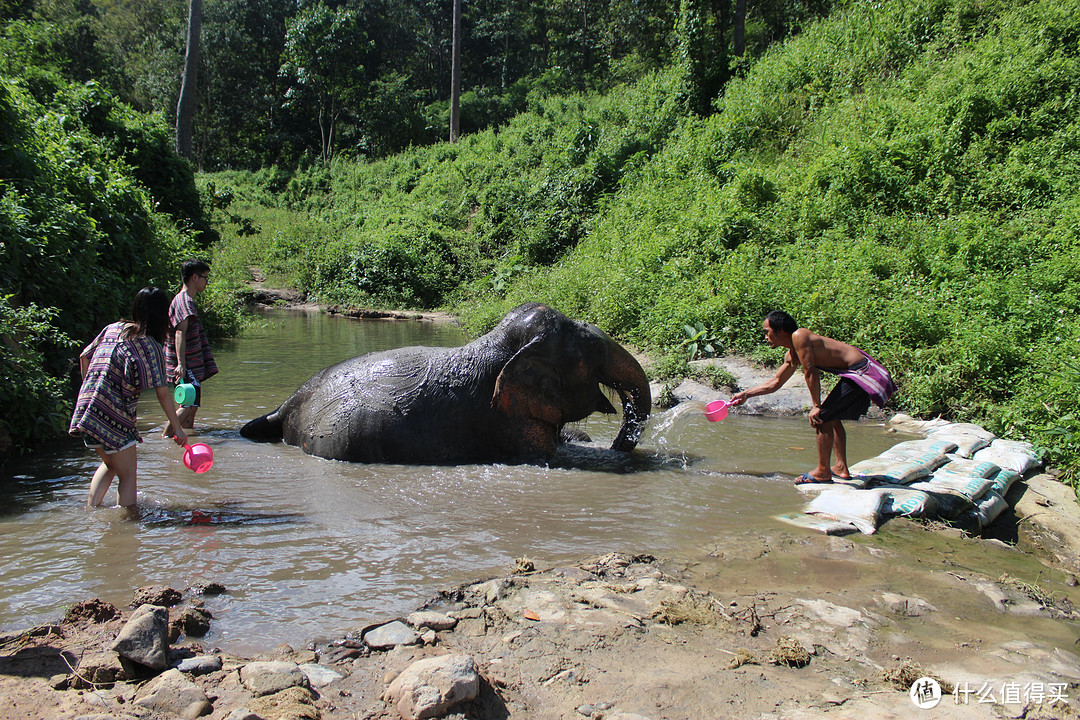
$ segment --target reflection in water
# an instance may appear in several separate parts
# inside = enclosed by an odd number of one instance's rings
[[[208,507],[191,509],[167,507],[138,507],[136,520],[147,526],[160,525],[175,525],[198,526],[213,525],[217,526],[228,525],[260,525],[302,522],[302,515],[295,513],[265,512],[251,512],[239,507],[231,507],[232,503],[220,503],[221,507]]]
[[[700,404],[690,403],[655,415],[634,454],[609,451],[620,417],[595,415],[577,424],[594,442],[563,448],[549,465],[408,466],[351,464],[309,456],[291,445],[250,443],[237,435],[243,422],[272,410],[317,370],[353,355],[404,345],[459,345],[467,340],[451,325],[371,321],[279,312],[253,332],[214,349],[221,373],[208,382],[193,439],[213,446],[215,462],[209,473],[195,474],[182,467],[182,449],[159,437],[164,418],[151,395],[138,413],[145,441],[139,449],[140,514],[132,521],[117,510],[85,511],[85,495],[97,459],[71,442],[21,464],[0,490],[0,631],[58,619],[69,604],[96,596],[122,607],[137,586],[166,584],[180,589],[215,580],[230,592],[205,601],[216,619],[206,642],[239,652],[264,651],[286,641],[299,647],[315,637],[336,637],[371,618],[405,613],[450,584],[505,571],[516,557],[527,555],[543,566],[611,550],[676,556],[697,555],[704,545],[729,542],[748,532],[798,532],[774,522],[773,515],[800,509],[804,500],[790,479],[814,464],[812,430],[802,418],[759,418],[733,414],[719,424],[705,421]],[[901,439],[872,422],[849,426],[849,454],[855,459],[872,456]]]

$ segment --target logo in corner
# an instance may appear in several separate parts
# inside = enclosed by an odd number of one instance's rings
[[[921,677],[912,684],[909,693],[912,703],[917,707],[921,709],[931,709],[935,707],[940,703],[942,696],[942,692],[940,684],[933,677]]]

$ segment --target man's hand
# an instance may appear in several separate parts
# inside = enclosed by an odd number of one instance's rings
[[[734,394],[729,402],[730,406],[737,406],[743,404],[748,398],[745,391],[741,391]]]
[[[823,422],[820,417],[821,411],[821,406],[817,406],[812,408],[812,409],[808,415],[809,423],[815,428],[821,425]]]

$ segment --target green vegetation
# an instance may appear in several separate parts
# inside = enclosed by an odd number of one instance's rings
[[[196,238],[208,236],[190,168],[171,152],[168,130],[160,121],[133,113],[94,83],[69,83],[53,75],[41,74],[15,83],[0,82],[0,377],[0,405],[0,458],[66,432],[76,385],[78,350],[106,324],[128,314],[134,293],[143,285],[177,286],[180,260],[201,248]],[[227,305],[217,316],[223,321],[236,315]]]
[[[223,252],[272,267],[279,276],[337,302],[454,306],[478,332],[520,301],[541,299],[642,347],[674,353],[697,324],[721,350],[764,356],[759,323],[769,309],[784,307],[806,327],[856,343],[895,371],[902,388],[897,407],[917,415],[975,420],[1008,437],[1033,439],[1076,480],[1080,423],[1077,419],[1080,274],[1080,123],[1074,107],[1080,98],[1080,2],[923,1],[874,5],[850,3],[766,54],[726,87],[713,115],[697,116],[687,106],[684,71],[675,66],[604,94],[531,98],[526,111],[499,128],[470,135],[457,145],[417,149],[374,163],[343,162],[277,179],[282,188],[263,203],[269,174],[211,178],[221,186],[234,183],[242,208],[264,226],[258,242],[229,243]]]
[[[1080,463],[1080,319],[1080,0],[914,0],[902,3],[758,2],[747,20],[747,55],[730,54],[733,3],[673,2],[467,5],[463,140],[446,145],[446,20],[431,7],[390,1],[262,7],[251,0],[222,0],[206,9],[206,79],[196,123],[198,163],[223,170],[197,177],[171,153],[166,124],[130,108],[171,113],[176,89],[163,79],[178,69],[179,12],[150,0],[120,6],[103,0],[88,15],[67,0],[14,0],[1,6],[0,181],[4,370],[44,398],[26,418],[8,422],[28,439],[59,413],[56,380],[75,343],[118,314],[137,284],[171,281],[179,256],[212,247],[215,273],[209,317],[228,328],[239,324],[233,303],[250,265],[260,266],[270,281],[307,290],[326,303],[453,309],[480,333],[520,301],[542,300],[663,358],[658,376],[686,375],[688,359],[727,351],[777,361],[761,340],[761,319],[770,309],[785,308],[803,325],[859,345],[894,370],[901,387],[895,409],[983,423],[1000,435],[1034,440],[1075,484]],[[11,371],[41,364],[44,374],[30,378]]]

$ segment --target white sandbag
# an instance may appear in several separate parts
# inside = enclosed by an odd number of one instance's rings
[[[957,444],[947,439],[925,438],[923,439],[905,441],[897,444],[882,454],[894,455],[899,453],[914,452],[919,454],[930,453],[937,455],[943,455],[956,452],[958,448]]]
[[[926,465],[918,463],[880,457],[878,458],[871,458],[852,465],[849,469],[853,476],[861,477],[870,482],[885,482],[895,484],[906,484],[930,477],[930,470]]]
[[[860,477],[872,482],[883,482],[895,484],[906,484],[929,477],[932,471],[947,462],[946,456],[929,453],[912,453],[906,456],[902,454],[892,455],[884,454],[858,462],[848,468],[853,477]]]
[[[948,462],[933,472],[946,472],[969,475],[975,475],[989,478],[995,476],[1002,468],[993,462],[971,458],[966,458],[959,455],[949,455]]]
[[[952,494],[960,496],[971,502],[980,497],[992,488],[993,482],[988,478],[977,476],[943,472],[939,471],[928,480],[915,483],[911,485],[913,489],[937,493]]]
[[[880,510],[885,497],[880,490],[873,489],[861,490],[836,486],[822,492],[808,504],[805,513],[813,515],[818,515],[841,522],[852,524],[865,534],[874,534],[880,521]]]
[[[988,448],[981,449],[973,455],[973,459],[986,461],[995,463],[1001,467],[1023,475],[1030,471],[1040,468],[1042,464],[1035,452],[1032,445],[1015,441],[1004,441],[999,439],[994,441]],[[1023,448],[1025,444],[1029,448]]]
[[[953,430],[940,430],[932,433],[929,437],[938,440],[945,440],[953,442],[957,444],[956,454],[969,458],[976,452],[990,445],[990,439],[971,433],[962,432]]]
[[[1021,451],[1037,457],[1038,453],[1033,442],[1013,440],[1002,438],[998,438],[991,442],[991,447],[998,447],[1016,451]]]
[[[964,513],[959,520],[961,524],[970,527],[975,526],[980,531],[993,523],[1009,506],[1002,496],[995,492],[991,491],[976,500],[974,507]]]
[[[997,493],[1003,497],[1007,495],[1011,487],[1021,476],[1017,473],[1011,470],[1002,468],[995,476],[991,478],[992,484],[991,490]]]
[[[938,515],[938,503],[934,497],[925,491],[918,490],[905,486],[898,486],[894,485],[880,488],[884,497],[880,513],[885,518],[900,516],[911,517],[928,517],[932,518]]]
[[[849,478],[840,478],[835,475],[830,483],[805,482],[796,484],[796,488],[801,492],[805,494],[815,494],[825,489],[835,486],[839,486],[848,487],[856,489],[864,489],[871,485],[873,481],[868,477],[854,475]]]
[[[815,530],[830,535],[845,535],[858,532],[858,528],[848,522],[841,522],[820,516],[810,515],[803,513],[789,513],[775,516],[777,520],[799,527]]]
[[[959,433],[965,434],[974,435],[983,439],[989,442],[996,438],[995,434],[979,425],[972,423],[949,423],[933,428],[927,435],[931,435]]]
[[[922,491],[927,493],[931,498],[936,508],[937,517],[947,520],[953,520],[972,507],[972,500],[960,494],[949,492],[939,492],[923,488]]]
[[[940,418],[928,420],[917,420],[906,414],[898,413],[889,420],[889,425],[895,429],[913,433],[928,434],[933,430],[951,424]]]

